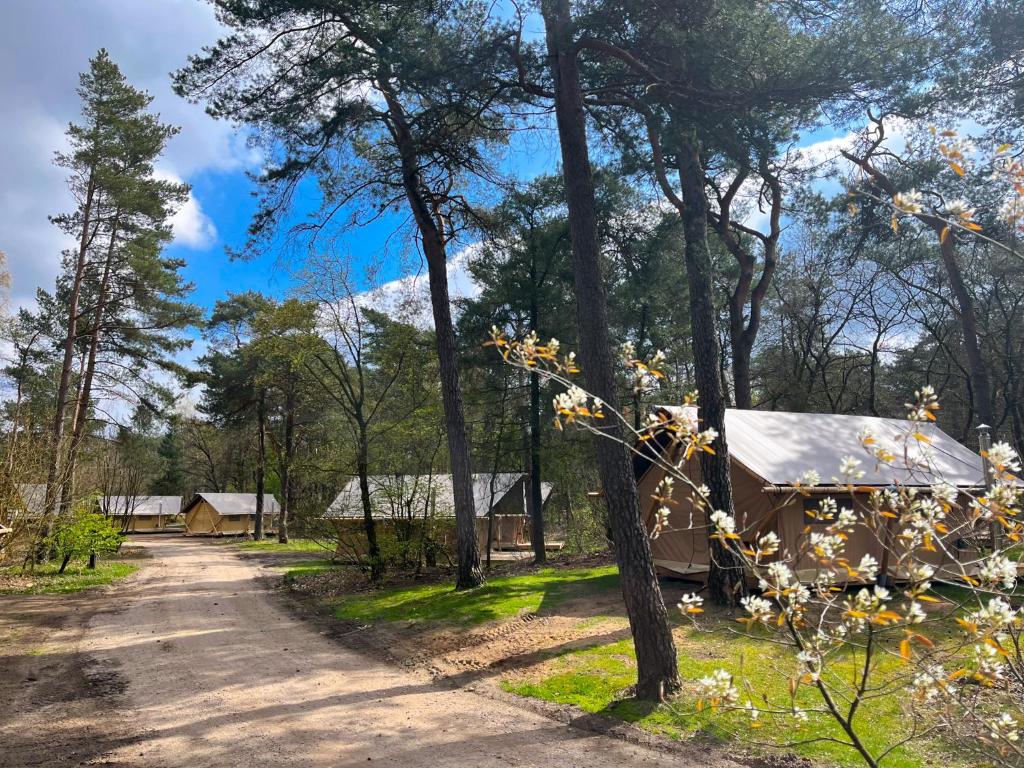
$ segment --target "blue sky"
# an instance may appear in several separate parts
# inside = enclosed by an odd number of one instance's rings
[[[7,0],[4,5],[5,24],[0,29],[0,89],[6,113],[0,124],[0,249],[6,253],[13,281],[11,296],[13,306],[30,305],[37,287],[51,288],[59,268],[61,248],[69,245],[46,217],[70,207],[62,170],[52,167],[52,153],[62,146],[67,122],[78,118],[77,76],[97,49],[105,46],[131,82],[155,95],[154,106],[167,121],[182,127],[160,162],[159,173],[191,183],[193,196],[175,220],[175,240],[169,252],[186,260],[185,277],[196,285],[192,299],[206,309],[229,292],[260,290],[280,297],[289,291],[295,254],[286,248],[253,261],[231,261],[224,248],[243,246],[250,217],[256,205],[247,173],[258,170],[260,159],[235,127],[208,117],[200,106],[188,104],[170,91],[169,73],[183,65],[188,55],[215,41],[222,32],[208,3],[197,0],[91,0],[82,3],[63,0]],[[407,231],[397,240],[393,231],[405,218],[395,214],[350,234],[339,246],[359,264],[379,259],[385,248],[390,249],[379,278],[387,281],[421,269],[411,252]],[[559,155],[553,131],[517,134],[502,161],[502,170],[525,178],[556,169]],[[835,131],[823,130],[807,138],[808,143],[835,138]]]

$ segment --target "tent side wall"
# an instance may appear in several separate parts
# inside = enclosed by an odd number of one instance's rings
[[[690,491],[684,484],[677,481],[675,488],[676,503],[669,516],[667,528],[657,538],[651,540],[652,555],[659,570],[667,574],[703,577],[709,567],[709,548],[707,524],[702,512],[689,501]],[[776,529],[777,521],[773,520],[775,508],[771,499],[764,491],[760,480],[734,462],[731,467],[731,475],[738,528],[743,529],[753,526],[763,531]],[[653,466],[644,475],[638,484],[642,516],[649,532],[653,530],[658,503],[651,497],[666,473],[660,467]],[[693,456],[683,467],[684,474],[698,486],[701,482],[699,460]]]
[[[167,520],[167,516],[159,515],[148,515],[144,516],[132,516],[128,522],[127,532],[148,532],[164,530]],[[124,531],[125,521],[125,515],[115,515],[110,517],[114,525]]]

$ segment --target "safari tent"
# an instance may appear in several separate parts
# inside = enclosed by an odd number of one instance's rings
[[[491,529],[490,545],[493,550],[511,550],[528,548],[530,543],[529,513],[528,509],[529,477],[524,473],[482,473],[473,475],[473,491],[479,544],[482,550],[488,543],[488,528]],[[450,474],[432,475],[375,475],[368,479],[374,519],[385,525],[395,525],[430,518],[454,518],[454,493]],[[356,524],[364,518],[358,478],[352,478],[327,508],[325,518],[339,526]],[[546,503],[552,491],[551,483],[541,483],[542,504]]]
[[[186,535],[238,535],[250,533],[255,530],[257,495],[248,493],[210,493],[202,492],[196,494],[184,509],[186,531]],[[264,494],[263,517],[263,529],[268,532],[272,530],[279,508],[276,500],[271,494]]]
[[[120,530],[131,532],[154,532],[166,530],[167,524],[175,519],[180,514],[182,500],[181,496],[107,496],[100,499],[101,512],[109,517]]]
[[[899,460],[896,466],[877,467],[861,444],[860,435],[866,428],[885,446],[914,431],[912,421],[863,416],[727,409],[725,418],[737,528],[746,538],[772,531],[780,537],[782,550],[797,551],[805,532],[826,525],[812,515],[824,497],[833,497],[839,506],[863,511],[870,490],[895,485],[914,486],[924,490],[941,481],[966,491],[984,486],[984,471],[981,457],[934,426],[925,427],[931,443],[915,443],[907,449],[909,461]],[[679,502],[672,508],[666,528],[651,544],[655,564],[662,574],[698,579],[704,578],[709,568],[707,523],[690,502]],[[651,496],[666,473],[646,452],[671,450],[655,430],[633,463],[643,515],[649,530],[653,530],[658,504]],[[846,544],[847,558],[855,562],[868,552],[882,562],[881,544],[873,534],[859,525]],[[857,481],[857,492],[851,495],[844,486],[835,485],[841,462],[848,456],[860,459],[864,477]],[[793,483],[811,469],[821,478],[820,484],[798,493]],[[699,458],[695,455],[684,464],[683,472],[696,483],[700,484]],[[949,543],[962,559],[972,559],[977,552],[960,539]],[[813,578],[811,562],[796,564],[800,578]],[[670,408],[663,408],[664,413],[682,413]],[[933,563],[941,570],[942,562]]]

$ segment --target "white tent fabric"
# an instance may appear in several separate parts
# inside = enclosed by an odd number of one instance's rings
[[[847,456],[861,461],[860,469],[866,474],[856,483],[866,486],[885,486],[895,484],[923,486],[944,482],[961,487],[976,487],[984,484],[984,470],[980,455],[962,445],[933,424],[866,416],[727,409],[725,422],[728,445],[731,458],[768,484],[789,486],[804,473],[812,469],[820,476],[822,485],[831,485],[840,474],[840,465]],[[876,445],[884,447],[898,456],[891,466],[877,464],[861,443],[860,435],[866,429],[876,437]],[[909,436],[917,430],[930,441],[920,441]]]
[[[205,500],[211,506],[222,516],[235,515],[256,515],[256,493],[213,493],[201,492],[196,494],[196,498],[189,504],[190,508],[199,499]],[[270,494],[264,494],[264,515],[275,514],[279,509],[275,498]]]
[[[439,516],[454,516],[454,495],[451,474],[432,475],[373,475],[368,478],[375,518],[384,519],[410,513],[421,517],[432,502],[433,513]],[[485,517],[491,508],[499,504],[508,496],[518,490],[522,492],[522,483],[527,476],[523,473],[482,473],[473,475],[474,506],[478,517]],[[361,518],[363,514],[358,478],[352,478],[327,508],[326,518]],[[552,490],[551,483],[542,483],[542,503],[546,502]]]
[[[182,498],[178,496],[106,496],[101,499],[101,507],[105,514],[113,516],[120,516],[131,515],[136,517],[161,516],[174,516],[179,514],[181,510]]]
[[[24,506],[24,511],[31,516],[43,514],[45,508],[46,484],[18,484],[18,493]]]

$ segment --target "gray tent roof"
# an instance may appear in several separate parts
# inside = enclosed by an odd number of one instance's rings
[[[101,508],[107,514],[113,516],[124,516],[128,514],[137,517],[166,515],[171,516],[179,514],[181,510],[182,496],[143,496],[106,496],[101,499]]]
[[[429,500],[433,500],[435,514],[442,516],[454,516],[454,495],[451,474],[431,475],[372,475],[368,479],[375,517],[382,519],[392,517],[389,508],[393,505],[397,511],[400,502],[407,502],[411,498],[413,514],[422,515]],[[523,473],[481,473],[473,475],[474,506],[478,517],[485,517],[493,506],[498,504],[510,493],[517,489],[527,476]],[[326,518],[359,518],[363,516],[358,478],[352,478],[327,508]],[[542,502],[546,502],[552,491],[551,483],[541,483]]]
[[[184,511],[188,511],[200,501],[205,501],[222,516],[233,515],[256,515],[256,493],[216,493],[198,492],[186,507]],[[264,494],[264,515],[278,512],[278,506],[275,498],[270,494]]]
[[[20,484],[17,486],[18,492],[26,512],[32,515],[43,514],[45,506],[46,488],[46,483],[41,483],[37,484]]]
[[[984,470],[980,455],[961,444],[933,424],[922,424],[904,420],[866,416],[727,409],[725,423],[730,457],[767,483],[777,485],[790,485],[809,469],[817,472],[823,485],[833,484],[832,478],[839,475],[839,466],[845,457],[850,456],[861,461],[864,477],[856,482],[860,485],[875,486],[898,484],[923,486],[942,481],[961,487],[984,485]],[[893,466],[877,466],[861,444],[860,435],[864,429],[870,430],[880,444],[898,455]],[[927,444],[913,439],[900,443],[896,440],[916,429],[931,440]],[[904,444],[907,448],[906,459],[902,453]]]

